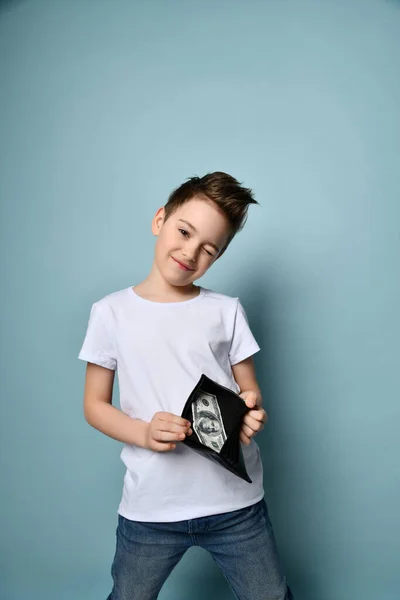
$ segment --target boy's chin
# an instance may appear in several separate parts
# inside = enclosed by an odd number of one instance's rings
[[[186,271],[182,270],[173,266],[173,269],[162,270],[164,276],[166,280],[175,285],[187,285],[192,282],[199,278],[198,272]]]

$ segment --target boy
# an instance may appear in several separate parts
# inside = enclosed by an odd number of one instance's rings
[[[267,419],[256,377],[252,355],[260,349],[250,330],[245,312],[239,300],[193,284],[222,256],[237,232],[244,226],[249,204],[257,204],[250,189],[242,187],[236,179],[222,172],[215,172],[201,178],[193,177],[172,192],[166,205],[158,209],[152,223],[152,231],[156,238],[154,261],[148,277],[139,284],[108,295],[93,304],[85,339],[78,358],[87,361],[84,397],[84,415],[89,424],[111,437],[124,443],[121,458],[126,466],[122,497],[118,511],[117,543],[112,569],[114,585],[108,600],[155,600],[164,582],[189,547],[197,544],[209,551],[227,579],[236,597],[242,600],[289,600],[292,596],[281,567],[264,497],[260,452],[252,437],[262,429]],[[239,394],[251,409],[244,418],[240,435],[247,470],[253,483],[248,483],[179,442],[192,434],[191,424],[180,417],[185,402],[202,373]],[[121,410],[111,405],[114,374],[118,368]]]

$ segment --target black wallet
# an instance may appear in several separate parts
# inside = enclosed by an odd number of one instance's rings
[[[243,417],[250,409],[246,405],[244,400],[236,393],[202,374],[201,378],[190,394],[186,402],[181,416],[192,423],[191,429],[193,433],[185,438],[184,444],[208,458],[215,461],[239,477],[250,483],[253,483],[247,472],[239,438]]]

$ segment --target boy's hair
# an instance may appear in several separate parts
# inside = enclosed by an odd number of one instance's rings
[[[165,211],[165,221],[169,218],[176,209],[191,199],[196,196],[202,196],[215,203],[226,216],[230,224],[231,229],[226,243],[219,253],[218,258],[223,254],[235,235],[243,228],[247,219],[248,207],[251,204],[260,204],[254,199],[252,189],[243,187],[232,175],[222,172],[209,173],[202,177],[194,176],[177,188],[171,193],[164,207]]]

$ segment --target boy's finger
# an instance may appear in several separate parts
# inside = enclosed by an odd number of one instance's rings
[[[247,424],[243,424],[242,427],[241,431],[245,436],[249,438],[253,436],[255,432],[254,431],[254,430],[250,428]]]
[[[177,433],[186,433],[189,427],[188,425],[183,426],[172,422],[163,421],[159,421],[157,424],[157,430],[160,431],[170,432]]]
[[[184,440],[186,436],[184,433],[178,432],[172,432],[160,430],[156,430],[153,436],[153,439],[158,442],[169,442],[182,441]]]
[[[246,445],[250,444],[250,438],[248,438],[242,431],[240,434],[240,441]]]
[[[157,452],[165,452],[173,450],[176,448],[176,442],[161,442],[154,440],[152,440],[150,448],[154,451]]]
[[[190,426],[190,422],[177,415],[175,415],[172,413],[165,412],[161,412],[159,413],[158,414],[159,420],[164,421],[178,425],[182,427],[186,427]]]
[[[263,425],[262,421],[256,419],[249,415],[246,415],[243,420],[244,423],[248,426],[255,431],[258,431]]]
[[[248,395],[245,400],[246,406],[250,408],[254,408],[256,405],[257,397],[255,393],[250,395]]]
[[[267,414],[264,409],[259,409],[255,410],[252,410],[248,412],[246,416],[250,416],[255,419],[259,421],[265,422],[269,419],[268,418]]]

